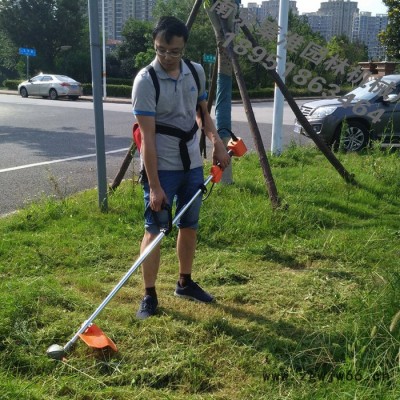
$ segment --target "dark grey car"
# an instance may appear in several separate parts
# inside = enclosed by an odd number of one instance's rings
[[[372,140],[380,140],[384,142],[398,142],[400,138],[400,75],[388,75],[376,79],[372,79],[340,98],[320,100],[308,102],[302,105],[301,110],[317,134],[321,136],[328,145],[332,145],[337,148],[339,144],[347,151],[357,151],[362,149]],[[294,129],[295,133],[307,134],[296,119]]]

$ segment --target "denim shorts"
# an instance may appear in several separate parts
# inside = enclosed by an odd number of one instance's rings
[[[158,174],[161,186],[167,196],[169,205],[172,207],[175,200],[176,208],[175,214],[178,214],[181,208],[187,204],[202,186],[204,182],[203,168],[199,167],[186,171],[181,170],[175,171],[171,171],[159,170]],[[197,229],[202,200],[202,196],[198,195],[196,199],[181,217],[177,224],[177,228],[188,228]],[[146,231],[152,234],[158,234],[160,231],[160,227],[154,219],[152,210],[150,209],[149,202],[150,194],[148,182],[143,182],[145,212],[144,214]],[[165,211],[158,213],[158,222],[162,227],[167,221],[162,220],[166,218]]]

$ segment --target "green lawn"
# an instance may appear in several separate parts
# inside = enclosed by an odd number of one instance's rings
[[[234,186],[217,185],[203,205],[195,264],[194,279],[216,296],[216,304],[206,305],[185,301],[172,296],[178,272],[175,251],[176,229],[162,241],[162,264],[158,281],[160,314],[145,321],[136,321],[134,316],[142,295],[141,274],[137,271],[95,321],[116,343],[120,352],[94,351],[79,340],[64,362],[48,359],[45,351],[53,342],[64,346],[134,263],[143,232],[141,188],[129,179],[109,197],[109,213],[98,211],[96,191],[90,191],[62,199],[46,199],[0,221],[0,338],[0,399],[77,399],[82,400],[181,399],[398,399],[400,378],[400,299],[400,158],[397,152],[371,149],[362,154],[337,155],[347,170],[355,174],[357,185],[347,184],[316,149],[292,146],[280,157],[270,157],[271,167],[282,203],[281,209],[272,209],[257,157],[253,154],[234,160]]]

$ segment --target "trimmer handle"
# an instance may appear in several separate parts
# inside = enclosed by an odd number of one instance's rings
[[[152,209],[153,218],[160,230],[162,232],[166,235],[168,235],[171,231],[173,227],[172,220],[172,209],[170,205],[166,203],[164,203],[161,210],[157,212],[153,211]]]

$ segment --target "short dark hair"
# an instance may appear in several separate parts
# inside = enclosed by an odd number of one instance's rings
[[[173,36],[183,37],[185,43],[187,42],[189,34],[188,30],[184,22],[175,17],[171,16],[164,16],[159,19],[152,33],[154,41],[158,35],[162,36],[168,44],[169,44]]]

